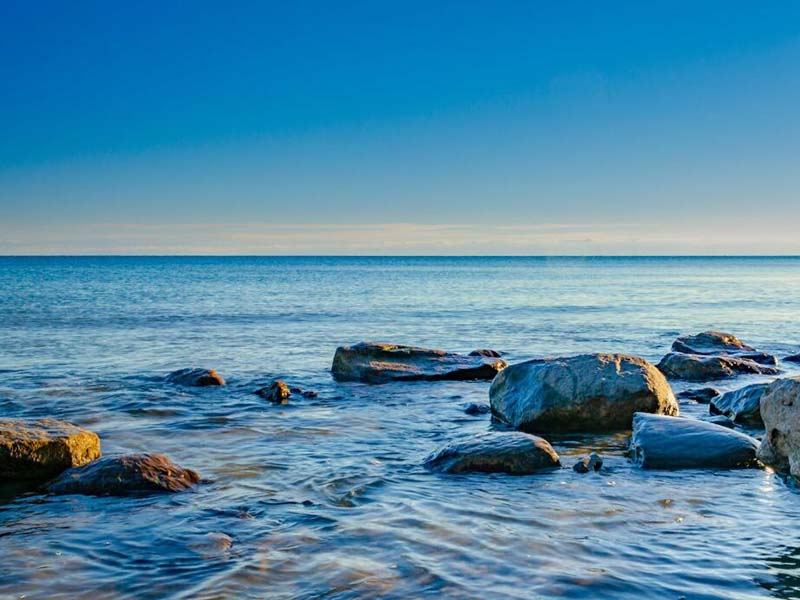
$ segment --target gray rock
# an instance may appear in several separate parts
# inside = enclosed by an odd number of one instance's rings
[[[642,468],[665,469],[745,468],[758,465],[755,459],[758,441],[751,437],[720,425],[693,419],[638,413],[633,418],[633,431],[630,448],[631,460]]]
[[[425,466],[432,470],[449,473],[479,472],[490,473],[500,472],[515,475],[526,475],[535,473],[544,469],[552,469],[560,466],[559,457],[547,441],[539,437],[519,432],[486,432],[448,445],[428,457],[425,461]]]
[[[713,399],[720,395],[720,391],[712,387],[705,387],[703,388],[697,388],[683,391],[676,394],[676,397],[680,400],[691,400],[703,404],[708,404]]]
[[[490,402],[493,414],[500,420],[517,429],[530,432],[565,431],[608,431],[630,429],[633,415],[637,411],[667,414],[678,414],[678,404],[666,379],[653,365],[641,358],[620,354],[588,354],[565,358],[537,359],[513,365],[499,373],[490,387]]]
[[[100,459],[81,467],[73,468],[64,472],[46,487],[47,492],[55,494],[75,494],[120,496],[162,492],[177,492],[186,490],[199,483],[200,477],[195,471],[184,469],[174,464],[166,456],[159,454],[134,454]]]
[[[777,357],[774,355],[762,352],[750,352],[734,355],[740,358],[748,360],[764,365],[777,365],[779,361]]]
[[[192,368],[185,368],[172,372],[167,376],[166,381],[172,384],[192,387],[221,386],[226,385],[224,380],[214,369]]]
[[[21,419],[0,419],[0,480],[5,481],[32,480],[43,480],[54,476],[68,468],[83,465],[101,456],[100,441],[97,434],[69,423],[52,419],[29,420]]]
[[[584,457],[573,466],[573,470],[579,473],[586,473],[592,471],[596,472],[601,470],[603,463],[602,457],[594,452],[589,455]]]
[[[780,471],[790,472],[795,478],[800,478],[800,377],[778,379],[769,385],[761,398],[760,409],[766,432],[758,451],[758,459]]]
[[[500,359],[480,356],[467,356],[436,350],[391,344],[363,342],[355,345],[337,348],[332,365],[332,373],[335,379],[342,381],[360,381],[368,383],[383,383],[393,381],[432,380],[492,380],[496,374],[507,366],[506,362]]]
[[[663,357],[657,368],[668,377],[690,381],[702,381],[717,380],[736,376],[742,374],[779,374],[779,370],[773,367],[765,366],[749,360],[731,356],[711,356],[673,352]]]
[[[488,404],[470,403],[465,407],[464,412],[469,415],[478,415],[487,414],[491,412],[491,408]]]
[[[709,409],[710,414],[727,416],[737,423],[756,426],[762,426],[763,422],[760,413],[760,399],[769,385],[762,383],[747,386],[734,391],[728,392],[710,402]]]
[[[726,354],[746,352],[756,352],[755,348],[748,345],[743,342],[734,335],[722,332],[714,331],[708,331],[693,335],[687,335],[678,337],[672,344],[672,351],[690,354],[703,354],[707,355],[716,354]]]
[[[268,386],[259,389],[255,393],[261,397],[275,404],[287,404],[292,392],[286,383],[280,380],[275,380]]]

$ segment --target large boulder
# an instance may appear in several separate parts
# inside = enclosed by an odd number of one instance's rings
[[[630,450],[631,460],[643,468],[666,469],[743,468],[757,465],[756,456],[758,441],[747,435],[713,423],[686,418],[638,413],[634,416]]]
[[[383,383],[391,381],[429,380],[492,380],[496,374],[507,366],[506,362],[499,358],[480,356],[468,356],[437,350],[383,343],[363,342],[350,346],[338,347],[333,360],[332,373],[335,379],[342,381],[360,381],[370,383]]]
[[[184,469],[174,464],[166,456],[159,454],[134,454],[115,457],[104,458],[83,466],[67,470],[47,486],[46,491],[55,494],[75,494],[120,496],[164,492],[177,492],[186,490],[199,483],[200,477],[195,471]]]
[[[761,426],[763,422],[760,413],[760,400],[769,384],[760,383],[751,385],[726,393],[711,401],[709,407],[710,414],[727,416],[737,423],[756,426]]]
[[[425,466],[432,470],[449,473],[480,472],[489,473],[500,472],[515,475],[528,475],[542,470],[560,467],[559,457],[547,441],[539,437],[519,432],[486,432],[467,439],[449,444],[425,459]]]
[[[224,380],[214,369],[192,368],[185,368],[172,372],[167,375],[166,381],[172,384],[192,387],[221,386],[226,385]]]
[[[672,378],[698,382],[723,379],[742,374],[766,374],[771,375],[779,373],[778,369],[760,364],[748,359],[730,356],[713,356],[671,352],[662,358],[658,365],[658,369],[668,377]]]
[[[652,364],[638,357],[621,354],[586,354],[567,358],[536,359],[513,365],[500,372],[491,385],[489,394],[493,414],[500,420],[519,430],[534,432],[577,431],[606,431],[630,429],[633,414],[638,411],[673,415],[678,414],[679,408],[670,386],[664,377]]]
[[[781,471],[789,472],[795,477],[800,478],[800,377],[778,379],[769,385],[760,400],[760,410],[766,431],[765,435],[758,450],[758,458],[763,462]]]
[[[722,332],[714,331],[708,331],[693,335],[686,335],[678,337],[672,344],[672,351],[689,354],[702,354],[706,355],[719,354],[738,354],[744,352],[756,352],[755,348],[748,345],[743,342],[734,335]]]
[[[101,456],[99,437],[95,433],[66,422],[48,418],[34,421],[19,419],[0,419],[0,480],[42,480],[54,476],[68,468],[83,465]]]

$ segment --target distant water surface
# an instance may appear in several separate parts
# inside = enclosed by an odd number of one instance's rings
[[[467,417],[464,405],[488,400],[487,382],[406,383],[377,386],[333,382],[328,369],[336,346],[366,339],[439,347],[460,352],[486,346],[506,352],[508,361],[592,351],[625,351],[658,361],[676,335],[710,329],[730,330],[760,349],[782,355],[800,351],[800,258],[57,258],[0,258],[0,415],[14,417],[56,416],[99,432],[105,453],[160,451],[211,480],[193,493],[128,499],[33,495],[0,497],[0,598],[394,598],[403,597],[506,598],[792,598],[800,596],[800,492],[766,470],[643,472],[626,462],[626,434],[550,438],[567,468],[554,474],[526,477],[430,474],[420,466],[424,456],[449,440],[492,428],[489,416]],[[225,388],[178,388],[162,382],[167,371],[188,366],[216,367],[230,383]],[[320,394],[282,407],[270,406],[251,392],[276,377]],[[577,457],[594,450],[603,453],[608,469],[600,475],[578,475],[569,468]],[[741,377],[720,386],[729,390],[759,379]],[[708,407],[686,403],[683,414],[700,416]]]

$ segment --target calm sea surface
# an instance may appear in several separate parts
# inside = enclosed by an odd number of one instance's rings
[[[376,386],[333,382],[328,369],[336,346],[366,339],[426,345],[460,352],[486,346],[506,352],[508,361],[592,351],[625,351],[657,361],[677,335],[711,328],[729,330],[763,350],[783,355],[800,351],[800,259],[386,258],[0,258],[0,416],[60,417],[99,432],[105,453],[161,451],[210,480],[193,493],[135,498],[0,496],[0,598],[420,598],[800,598],[800,491],[764,470],[643,472],[625,460],[626,435],[550,437],[566,467],[555,474],[524,477],[497,475],[444,476],[425,472],[420,460],[451,439],[492,428],[489,416],[467,417],[464,405],[488,400],[488,382],[405,383]],[[230,383],[224,388],[179,388],[162,383],[166,372],[188,366],[215,367]],[[320,395],[273,407],[251,392],[277,376]],[[594,450],[604,454],[607,468],[603,474],[579,475],[570,468],[577,457]],[[686,403],[683,414],[700,416],[707,407]],[[742,377],[721,387],[736,388],[756,380]]]

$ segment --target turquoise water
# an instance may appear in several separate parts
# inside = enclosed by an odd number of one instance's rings
[[[657,361],[677,335],[711,328],[731,331],[760,349],[782,355],[800,351],[800,259],[782,258],[0,258],[0,415],[15,417],[56,416],[99,432],[105,453],[159,451],[211,480],[193,493],[143,498],[7,496],[0,501],[0,597],[57,598],[382,597],[747,598],[800,596],[800,492],[767,471],[642,472],[626,462],[626,435],[551,437],[567,468],[554,474],[529,477],[432,475],[421,467],[421,458],[452,438],[492,428],[489,415],[467,417],[464,405],[487,400],[487,382],[402,383],[377,386],[333,382],[328,369],[336,346],[367,338],[463,351],[486,346],[506,352],[508,361],[589,351],[625,351]],[[163,374],[185,366],[215,367],[230,383],[224,388],[183,389],[163,384]],[[320,395],[282,407],[270,406],[251,392],[277,376]],[[603,474],[579,476],[570,469],[574,457],[600,450],[608,467]],[[687,403],[683,413],[699,417],[707,407]],[[739,378],[720,387],[737,388],[759,378]]]

